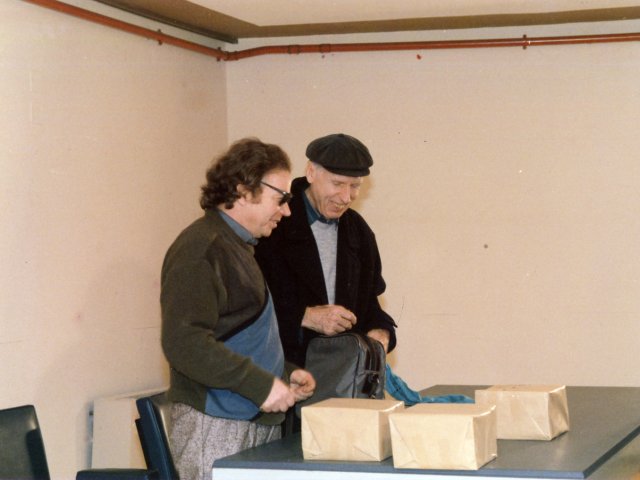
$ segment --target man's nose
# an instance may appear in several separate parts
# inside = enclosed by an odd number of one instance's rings
[[[351,191],[349,187],[348,186],[340,189],[339,196],[342,202],[342,203],[346,204],[350,202],[352,199]]]
[[[287,217],[291,215],[291,212],[290,207],[288,203],[283,203],[285,204],[281,205],[281,211],[283,215],[283,216]]]

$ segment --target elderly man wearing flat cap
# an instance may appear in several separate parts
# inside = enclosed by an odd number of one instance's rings
[[[364,178],[369,175],[373,160],[366,146],[354,137],[342,133],[328,135],[312,141],[305,152],[309,160],[305,177],[296,178],[292,184],[291,216],[283,219],[270,237],[261,239],[256,249],[256,257],[264,273],[273,297],[286,359],[299,365],[304,365],[307,346],[311,339],[321,334],[332,335],[351,330],[365,334],[381,342],[388,353],[396,346],[395,322],[380,306],[378,298],[386,288],[381,273],[381,261],[374,234],[361,215],[349,208],[358,195]]]

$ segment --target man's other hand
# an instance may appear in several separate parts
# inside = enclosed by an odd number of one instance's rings
[[[268,413],[286,412],[291,407],[294,405],[296,400],[295,395],[287,384],[278,378],[275,378],[270,392],[267,398],[260,407],[261,411]]]
[[[302,369],[295,369],[290,376],[290,389],[294,395],[296,402],[304,400],[312,396],[315,389],[316,383],[310,372]]]
[[[325,335],[333,335],[344,332],[351,329],[355,325],[357,321],[355,314],[347,309],[339,305],[324,305],[322,306],[307,307],[301,325],[304,327]]]

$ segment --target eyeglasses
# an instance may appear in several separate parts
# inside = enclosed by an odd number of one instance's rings
[[[260,181],[261,184],[266,186],[274,190],[283,196],[281,198],[279,201],[279,206],[283,206],[284,204],[288,204],[291,200],[293,196],[292,193],[284,191],[269,184],[263,181]]]

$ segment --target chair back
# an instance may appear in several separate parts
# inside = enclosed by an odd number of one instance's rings
[[[173,460],[168,440],[171,417],[171,402],[167,399],[166,392],[137,399],[136,403],[140,418],[136,422],[144,455],[149,469],[157,470],[161,480],[178,480],[178,475]]]
[[[0,410],[0,479],[50,480],[50,477],[43,440],[34,405],[27,405]]]

